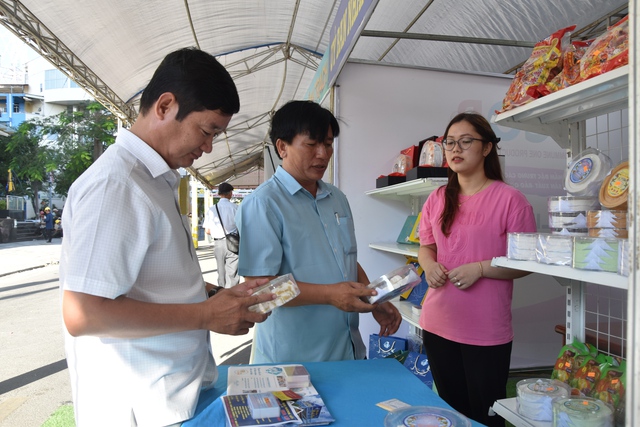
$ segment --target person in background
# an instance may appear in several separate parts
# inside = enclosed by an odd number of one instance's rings
[[[44,216],[43,218],[45,223],[44,236],[47,243],[51,243],[53,235],[54,229],[54,217],[52,213],[50,207],[45,207],[44,212]]]
[[[226,239],[226,235],[237,230],[236,226],[235,217],[237,210],[237,205],[229,201],[232,197],[234,188],[231,184],[224,182],[218,186],[219,203],[209,208],[205,222],[205,233],[213,239],[214,243],[214,255],[216,260],[218,277],[218,286],[224,288],[233,287],[239,283],[238,266],[238,254],[232,252],[227,249]]]
[[[290,272],[297,281],[301,294],[284,306],[276,308],[269,319],[257,327],[254,334],[254,363],[300,362],[363,359],[365,347],[359,332],[359,312],[371,312],[380,325],[380,335],[390,335],[397,331],[402,319],[397,309],[390,303],[371,305],[361,299],[377,293],[365,287],[370,283],[365,272],[357,260],[357,247],[352,213],[345,195],[336,187],[321,180],[333,155],[333,143],[339,132],[338,122],[331,112],[310,101],[291,101],[279,109],[272,118],[270,138],[283,162],[273,176],[245,198],[239,208],[236,219],[241,238],[239,269],[241,275],[251,279],[264,278],[270,279]]]
[[[511,317],[513,279],[525,276],[527,272],[491,266],[491,258],[506,255],[507,232],[536,232],[536,225],[532,207],[522,193],[504,183],[497,151],[499,141],[487,120],[483,116],[473,113],[461,113],[454,117],[446,128],[443,140],[443,146],[449,167],[447,184],[430,194],[421,211],[419,261],[430,287],[425,300],[420,318],[425,348],[439,395],[455,409],[470,418],[489,426],[505,426],[502,417],[489,415],[490,408],[497,399],[505,398],[513,336]]]
[[[177,425],[193,416],[201,389],[213,386],[217,377],[217,369],[211,352],[209,331],[233,335],[246,334],[255,323],[264,321],[268,316],[249,311],[250,306],[275,297],[250,296],[254,289],[267,281],[252,281],[221,291],[204,281],[192,240],[189,222],[179,211],[178,190],[180,176],[175,169],[188,167],[204,153],[211,152],[214,138],[225,130],[233,114],[239,110],[239,97],[234,83],[227,71],[213,56],[200,50],[188,48],[169,53],[158,67],[141,96],[140,113],[130,130],[120,129],[116,141],[71,187],[64,211],[65,236],[61,250],[60,273],[66,354],[71,380],[76,426],[160,426]]]

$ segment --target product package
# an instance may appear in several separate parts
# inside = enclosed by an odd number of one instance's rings
[[[552,403],[553,407],[553,426],[562,427],[570,427],[574,426],[587,427],[614,427],[614,411],[611,406],[597,399],[586,397],[569,396],[569,397],[555,399]]]
[[[536,253],[536,249],[538,241],[538,233],[507,233],[507,258],[514,260],[537,261]]]
[[[568,385],[560,381],[552,379],[535,378],[520,380],[516,386],[517,397],[516,395],[517,409],[519,414],[532,420],[549,422],[553,420],[553,411],[552,402],[554,398],[568,397],[570,394],[570,389]]]
[[[260,303],[249,307],[249,310],[260,313],[268,313],[277,307],[282,306],[296,297],[300,294],[300,291],[295,280],[291,274],[289,273],[276,278],[266,284],[261,286],[254,290],[253,295],[258,295],[266,293],[272,293],[276,294],[277,298],[273,300]]]
[[[585,52],[580,62],[580,76],[581,80],[585,80],[628,64],[629,46],[629,27],[628,16],[626,16],[594,40],[593,42]]]
[[[503,101],[503,112],[525,104],[541,96],[537,89],[550,81],[559,73],[562,68],[561,57],[563,45],[569,43],[569,38],[571,31],[575,30],[575,25],[556,31],[548,37],[537,43],[533,49],[532,53],[520,70],[516,74],[506,95]]]
[[[367,297],[368,303],[382,303],[391,300],[417,285],[422,281],[416,269],[411,263],[385,274],[371,282],[367,287],[377,291],[377,295]]]
[[[613,210],[627,210],[627,204],[629,185],[629,165],[628,161],[624,161],[616,166],[604,179],[600,188],[599,195],[599,200],[603,207]]]
[[[599,150],[592,148],[588,148],[580,153],[571,160],[565,178],[565,190],[574,196],[584,196],[597,197],[604,180],[612,166],[611,159]]]
[[[539,233],[536,249],[536,258],[539,263],[555,265],[571,265],[573,257],[573,237],[569,236]]]

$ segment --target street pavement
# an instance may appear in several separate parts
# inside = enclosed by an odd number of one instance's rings
[[[64,351],[60,306],[58,268],[62,238],[54,238],[51,244],[40,240],[5,243],[0,243],[0,427],[40,427],[60,406],[71,403],[71,389]],[[217,364],[248,364],[253,334],[252,329],[248,335],[230,336],[212,333],[213,353]],[[197,252],[204,278],[208,282],[217,283],[217,268],[212,246],[204,241],[199,241]]]

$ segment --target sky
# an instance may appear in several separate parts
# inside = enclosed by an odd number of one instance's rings
[[[39,55],[36,52],[25,44],[5,27],[0,24],[0,83],[24,83],[15,81],[6,81],[12,78],[10,70],[16,68],[24,70],[24,65]]]

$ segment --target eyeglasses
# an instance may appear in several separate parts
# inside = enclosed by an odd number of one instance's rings
[[[447,151],[452,151],[457,143],[461,150],[465,150],[469,149],[473,141],[483,141],[483,139],[479,138],[463,137],[458,140],[450,139],[446,139],[442,141],[443,148]]]

